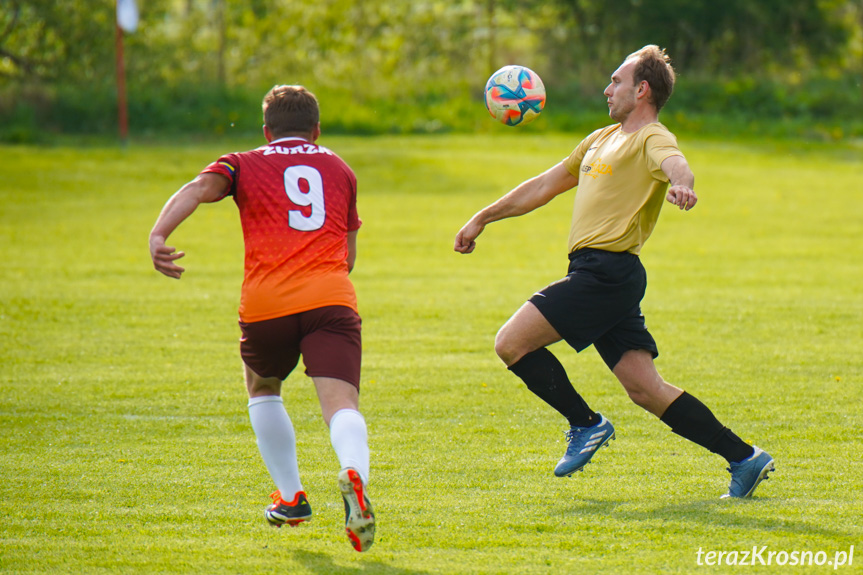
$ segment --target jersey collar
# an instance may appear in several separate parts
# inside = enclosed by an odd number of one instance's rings
[[[266,145],[275,145],[291,140],[298,140],[303,142],[310,143],[307,139],[300,137],[292,136],[288,136],[290,137],[286,137],[271,141]]]

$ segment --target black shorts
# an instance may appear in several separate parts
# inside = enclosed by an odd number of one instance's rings
[[[361,319],[353,309],[343,306],[328,306],[274,319],[249,323],[239,322],[242,333],[240,341],[240,353],[245,364],[261,377],[273,377],[283,380],[295,369],[301,355],[306,368],[305,373],[310,377],[328,377],[342,380],[354,385],[359,391],[361,363]]]
[[[646,273],[638,256],[626,252],[618,253],[588,248],[572,252],[567,276],[533,295],[530,300],[568,344],[579,352],[593,344],[609,369],[613,369],[626,351],[644,349],[657,358],[658,350],[655,341],[647,329],[639,306],[646,289]]]

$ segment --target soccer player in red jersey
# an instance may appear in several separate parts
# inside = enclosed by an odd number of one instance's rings
[[[345,504],[347,535],[355,550],[366,551],[374,541],[375,519],[366,491],[370,468],[366,423],[358,408],[361,358],[361,325],[354,288],[348,276],[356,261],[356,239],[361,223],[356,209],[357,181],[352,169],[333,152],[315,143],[320,135],[319,106],[315,96],[303,87],[281,85],[270,90],[263,99],[264,135],[268,144],[255,150],[224,155],[175,193],[165,205],[150,234],[150,253],[156,270],[178,280],[185,270],[175,262],[185,254],[166,244],[167,237],[202,203],[217,202],[231,195],[239,209],[245,247],[245,267],[239,312],[241,333],[240,350],[244,364],[250,418],[264,462],[278,488],[264,514],[270,524],[294,526],[311,518],[311,508],[299,477],[294,430],[280,395],[282,383],[303,357],[307,375],[313,379],[321,407],[341,469],[337,482]]]

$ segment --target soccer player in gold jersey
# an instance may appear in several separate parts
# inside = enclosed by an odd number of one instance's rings
[[[610,116],[616,123],[593,132],[563,161],[521,184],[495,202],[476,213],[456,235],[454,250],[466,255],[474,251],[477,238],[489,223],[526,214],[577,185],[569,244],[569,266],[567,276],[536,293],[499,329],[494,350],[510,370],[524,381],[527,388],[564,416],[569,422],[567,450],[553,471],[558,477],[568,476],[584,467],[599,448],[615,437],[614,425],[602,415],[593,411],[572,385],[562,365],[546,347],[563,339],[579,352],[592,344],[633,401],[662,420],[672,431],[724,457],[730,463],[731,481],[726,497],[748,497],[774,467],[773,458],[759,448],[748,445],[718,421],[711,411],[692,395],[665,381],[653,365],[659,350],[646,325],[639,305],[646,289],[646,275],[639,258],[640,250],[653,231],[664,200],[687,212],[697,204],[693,174],[672,133],[658,121],[658,115],[672,93],[676,75],[664,50],[652,44],[628,56],[613,74],[605,92]]]

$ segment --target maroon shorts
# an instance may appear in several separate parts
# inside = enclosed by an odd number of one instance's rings
[[[283,381],[297,365],[301,354],[306,368],[305,373],[311,377],[328,377],[347,381],[359,389],[361,361],[361,319],[355,311],[346,306],[328,306],[282,317],[251,323],[239,322],[242,333],[240,341],[240,353],[245,364],[261,377],[275,377]]]

